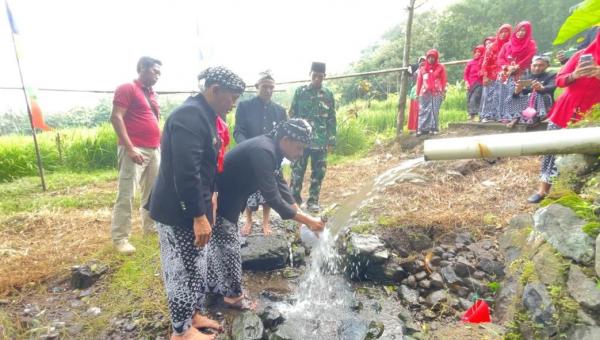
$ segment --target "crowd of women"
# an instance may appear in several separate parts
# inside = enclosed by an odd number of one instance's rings
[[[532,25],[526,20],[513,27],[508,24],[501,25],[494,36],[486,37],[481,44],[473,48],[473,57],[467,64],[464,71],[464,78],[467,89],[467,110],[471,121],[478,120],[483,123],[492,122],[501,122],[512,128],[516,123],[535,124],[541,121],[547,121],[549,130],[565,128],[571,123],[578,121],[600,101],[600,45],[597,38],[600,33],[597,25],[590,29],[583,43],[577,47],[577,52],[568,58],[560,51],[556,58],[565,66],[556,74],[548,71],[551,61],[547,55],[537,55],[537,45],[533,37]],[[416,132],[417,136],[438,132],[439,111],[446,92],[446,72],[444,66],[438,62],[438,51],[431,50],[409,69],[415,83],[410,95],[411,100],[408,123],[408,129]],[[552,180],[557,174],[553,155],[546,155],[542,161],[539,190],[527,200],[532,203],[540,202],[549,192]],[[563,94],[554,102],[554,95],[556,87],[564,88]]]

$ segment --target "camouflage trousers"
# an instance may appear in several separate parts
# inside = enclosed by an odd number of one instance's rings
[[[309,157],[311,160],[311,179],[307,204],[318,204],[322,182],[325,176],[327,163],[327,150],[306,148],[304,152],[303,157],[292,163],[292,175],[291,184],[292,194],[296,202],[300,205],[302,201],[301,193],[303,184],[304,177],[308,163]]]

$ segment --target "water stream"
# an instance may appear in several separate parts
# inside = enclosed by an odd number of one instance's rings
[[[367,327],[369,321],[382,321],[388,334],[387,338],[401,338],[400,324],[394,305],[398,303],[393,299],[384,299],[379,308],[371,309],[366,307],[359,313],[352,311],[352,306],[359,299],[353,291],[352,286],[343,274],[342,258],[336,249],[336,242],[341,230],[347,227],[352,217],[353,213],[372,200],[377,192],[392,184],[398,176],[413,169],[423,163],[423,157],[404,161],[383,173],[373,180],[362,186],[360,190],[340,206],[329,220],[326,228],[312,248],[310,261],[304,273],[299,280],[299,284],[293,295],[292,302],[281,302],[273,306],[285,316],[286,322],[293,330],[298,339],[314,338],[323,339],[362,339],[363,330]]]

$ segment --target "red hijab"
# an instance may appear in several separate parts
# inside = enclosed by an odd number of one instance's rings
[[[446,72],[444,66],[439,63],[439,52],[435,49],[431,49],[426,54],[426,60],[420,70],[417,83],[417,91],[418,95],[428,92],[436,94],[444,91],[446,84]],[[429,55],[434,57],[434,62],[430,63],[428,60]],[[425,86],[423,88],[423,82]]]
[[[508,24],[503,24],[498,30],[495,37],[493,42],[486,51],[483,62],[482,71],[484,77],[491,80],[496,80],[498,73],[500,69],[497,62],[498,54],[505,43],[508,41],[511,34],[512,26]],[[507,32],[505,39],[500,39],[501,32]]]
[[[578,79],[567,85],[567,78],[576,70],[581,54],[591,54],[595,63],[600,64],[600,30],[596,35],[595,39],[586,49],[581,50],[571,57],[565,66],[561,69],[556,78],[556,83],[558,87],[566,87],[565,91],[559,97],[548,115],[550,121],[555,124],[564,128],[568,125],[571,120],[577,121],[583,117],[584,113],[588,112],[593,106],[600,103],[600,79],[593,77],[583,77]]]
[[[483,62],[483,60],[485,52],[485,46],[483,45],[478,45],[473,49],[473,53],[474,55],[476,51],[479,51],[480,54],[479,57],[473,59],[478,61],[478,63],[480,66]]]
[[[504,51],[500,53],[499,59],[502,58],[500,66],[509,65],[512,61],[519,65],[520,69],[523,71],[531,66],[531,61],[537,50],[537,46],[532,36],[532,28],[531,23],[527,21],[520,22],[513,31],[510,38],[510,42],[504,46]],[[517,34],[521,28],[525,29],[526,33],[524,37],[518,39]]]

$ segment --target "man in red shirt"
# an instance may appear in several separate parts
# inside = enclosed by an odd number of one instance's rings
[[[160,150],[159,108],[155,93],[152,88],[161,74],[160,68],[162,64],[159,60],[148,57],[140,57],[137,66],[138,78],[117,88],[114,94],[111,122],[118,137],[118,161],[119,173],[117,198],[113,211],[111,234],[114,245],[119,252],[126,254],[132,254],[136,250],[128,241],[131,231],[131,217],[135,187],[139,185],[141,196],[140,212],[142,223],[142,229],[145,234],[155,232],[155,225],[147,210],[143,208],[147,202],[159,169],[160,157]]]

